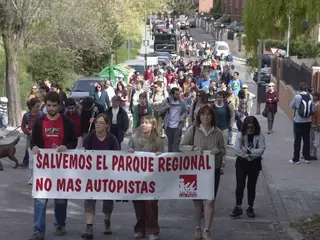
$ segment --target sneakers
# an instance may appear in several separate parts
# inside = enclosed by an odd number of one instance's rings
[[[44,240],[45,239],[44,236],[37,235],[33,235],[28,239],[31,240]]]
[[[159,235],[155,235],[151,234],[150,236],[149,234],[149,240],[160,240],[160,236]]]
[[[28,185],[32,185],[33,181],[33,177],[31,177],[28,182]]]
[[[209,230],[204,230],[202,238],[204,240],[212,240]]]
[[[202,229],[199,227],[197,227],[195,233],[195,235],[194,240],[202,240]]]
[[[86,239],[93,239],[94,235],[93,237],[93,227],[91,226],[87,226],[85,232],[81,234],[81,238]]]
[[[107,235],[111,235],[112,233],[111,227],[111,223],[110,220],[106,220],[104,221],[105,229],[104,234]]]
[[[305,159],[301,159],[301,163],[309,164],[310,162],[310,161]]]
[[[301,163],[300,161],[294,162],[291,158],[289,161],[290,164],[294,164],[297,165]]]
[[[134,233],[133,237],[137,239],[140,238],[144,238],[145,234],[144,234],[140,232],[136,232],[138,233]]]
[[[304,159],[308,161],[313,161],[317,160],[317,157],[313,156],[310,156],[307,158]]]
[[[62,236],[66,235],[66,231],[65,227],[57,227],[56,230],[55,234],[58,236]]]
[[[243,213],[242,208],[237,206],[236,205],[233,211],[230,216],[234,218],[236,218],[240,217]]]
[[[248,209],[246,211],[248,217],[251,218],[255,218],[255,216],[254,209],[252,207],[248,207]]]

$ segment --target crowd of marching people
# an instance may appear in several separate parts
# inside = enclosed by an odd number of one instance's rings
[[[164,138],[167,138],[168,152],[199,151],[209,150],[215,157],[215,195],[217,194],[220,178],[225,164],[226,146],[233,144],[238,158],[236,164],[237,174],[236,207],[230,216],[237,217],[243,214],[241,207],[245,185],[245,181],[248,175],[248,205],[247,214],[250,218],[255,216],[253,208],[256,182],[261,168],[261,157],[265,148],[265,142],[258,121],[250,113],[255,96],[248,91],[248,86],[243,83],[233,65],[209,55],[204,50],[199,61],[186,61],[178,56],[170,66],[148,67],[147,71],[141,74],[137,72],[126,83],[121,77],[115,86],[111,86],[111,81],[97,82],[92,85],[92,92],[80,102],[68,97],[59,85],[52,83],[47,79],[38,87],[34,86],[31,90],[26,103],[29,111],[24,114],[21,125],[23,133],[27,135],[27,146],[21,166],[26,168],[31,165],[32,154],[37,154],[41,148],[53,148],[63,152],[67,149],[120,150],[124,148],[123,141],[127,133],[129,137],[129,144],[125,147],[131,153],[138,151],[154,152],[157,156],[164,152]],[[133,201],[137,222],[134,228],[134,238],[140,238],[146,236],[151,240],[159,239],[158,208],[158,200],[148,200],[146,201]],[[196,200],[194,203],[196,224],[195,239],[211,240],[210,231],[214,210],[214,200]],[[43,240],[45,236],[45,220],[47,199],[34,199],[34,233],[29,240]],[[56,235],[66,235],[67,200],[57,199],[54,202]],[[85,200],[84,209],[86,216],[86,228],[81,237],[85,239],[92,239],[94,235],[93,228],[96,200]],[[105,234],[112,234],[111,221],[114,204],[113,200],[103,200]],[[234,122],[240,132],[233,141]],[[204,215],[206,225],[201,229],[201,219]],[[32,175],[28,183],[32,185]]]

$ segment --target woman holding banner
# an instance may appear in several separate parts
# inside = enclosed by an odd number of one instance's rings
[[[84,139],[83,148],[87,150],[120,150],[120,148],[116,137],[109,132],[110,126],[110,122],[109,118],[106,114],[102,113],[97,115],[94,121],[95,130],[89,133]],[[86,216],[86,230],[82,235],[81,233],[81,237],[85,239],[93,239],[93,223],[95,215],[95,210],[96,200],[85,200],[85,204],[84,204]],[[110,221],[113,210],[114,204],[113,200],[103,200],[103,208],[102,210],[105,215],[104,223],[105,227],[104,235],[108,235],[112,234],[111,227],[111,223]]]
[[[180,147],[180,151],[200,151],[201,153],[206,150],[211,152],[212,155],[215,155],[215,173],[214,192],[216,197],[220,180],[220,169],[222,165],[223,158],[226,153],[225,143],[222,131],[216,127],[216,118],[212,106],[208,105],[203,105],[199,110],[196,117],[194,125],[189,127],[186,132],[181,142]],[[195,240],[211,240],[210,231],[211,226],[214,213],[215,200],[194,200],[194,214],[196,225]],[[204,213],[205,223],[204,232],[201,228],[201,223],[202,211],[204,208]]]
[[[152,152],[159,156],[164,150],[164,145],[162,140],[158,134],[157,129],[157,120],[150,116],[144,116],[141,120],[140,126],[137,132],[132,135],[129,141],[128,146],[128,151],[133,154],[135,151]],[[160,239],[159,235],[158,212],[158,200],[141,200],[137,201],[133,201],[137,222],[134,228],[134,238],[141,238],[148,234],[150,240],[156,240]]]

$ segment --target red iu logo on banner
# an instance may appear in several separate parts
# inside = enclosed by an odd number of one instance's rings
[[[187,197],[192,198],[197,197],[197,175],[180,175],[179,178],[179,197]]]

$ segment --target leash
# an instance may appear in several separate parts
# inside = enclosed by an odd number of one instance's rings
[[[7,138],[6,137],[11,135],[11,134],[15,132],[20,128],[22,127],[20,126],[17,127],[11,131],[7,134],[2,136],[0,136],[0,140],[1,139]]]

